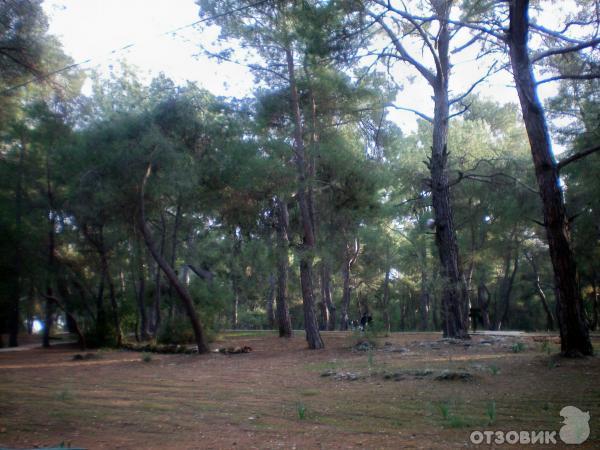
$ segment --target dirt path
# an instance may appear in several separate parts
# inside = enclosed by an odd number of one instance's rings
[[[72,361],[78,350],[65,348],[41,349],[0,354],[0,447],[22,448],[37,445],[69,445],[98,449],[176,449],[327,448],[340,449],[455,448],[474,447],[468,440],[472,430],[559,430],[561,418],[558,413],[563,406],[573,405],[591,413],[591,436],[581,448],[597,448],[600,443],[600,390],[595,380],[600,372],[600,359],[596,357],[577,361],[557,359],[552,353],[558,350],[554,338],[523,336],[475,336],[468,344],[440,340],[437,334],[394,334],[380,339],[378,349],[364,352],[351,350],[355,337],[346,333],[324,333],[325,351],[308,351],[302,334],[290,340],[238,333],[215,345],[250,345],[254,352],[240,355],[152,355],[151,362],[143,362],[140,353],[120,351],[95,352],[92,360]],[[435,379],[443,373],[469,374],[467,381]]]

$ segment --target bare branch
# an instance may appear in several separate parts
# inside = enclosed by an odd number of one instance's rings
[[[559,171],[569,164],[585,157],[593,153],[600,151],[600,145],[593,147],[577,153],[561,161],[557,164],[557,168]]]
[[[392,42],[393,45],[400,55],[396,55],[396,57],[407,62],[417,69],[426,80],[433,86],[435,82],[435,75],[427,68],[411,56],[406,50],[392,29],[383,21],[382,17],[371,12],[367,13],[375,19],[386,33]]]
[[[531,59],[531,62],[534,63],[542,59],[550,56],[564,54],[578,51],[589,47],[593,47],[600,44],[600,37],[592,40],[580,44],[567,47],[552,49],[542,52]]]
[[[466,92],[458,97],[449,100],[449,105],[452,105],[458,102],[460,102],[470,94],[477,86],[488,78],[493,72],[495,73],[501,70],[506,66],[503,66],[494,72],[494,69],[497,64],[496,60],[490,67],[484,76],[483,76],[478,80],[474,83],[471,86]]]
[[[555,81],[572,79],[573,80],[587,80],[600,79],[600,73],[592,73],[588,74],[566,74],[548,78],[537,81],[536,84],[537,85]]]
[[[409,108],[399,106],[392,103],[390,103],[385,105],[385,106],[392,107],[398,110],[401,110],[411,112],[431,123],[433,123],[433,118],[417,110]]]

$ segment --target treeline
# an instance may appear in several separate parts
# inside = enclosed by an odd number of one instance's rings
[[[54,326],[79,334],[83,346],[117,345],[132,339],[173,343],[194,342],[203,353],[214,332],[224,328],[276,328],[282,338],[303,327],[309,348],[323,348],[320,330],[344,330],[367,313],[381,330],[442,330],[447,337],[467,338],[471,318],[487,329],[560,330],[565,355],[592,353],[588,330],[598,327],[600,209],[598,171],[599,120],[596,41],[576,38],[527,23],[528,2],[518,1],[494,7],[468,1],[459,6],[450,1],[408,2],[408,10],[383,2],[291,2],[198,1],[202,15],[221,26],[223,51],[213,56],[236,61],[240,49],[228,43],[235,38],[252,57],[257,87],[252,98],[221,99],[191,83],[179,86],[163,75],[144,85],[125,64],[107,76],[92,75],[90,95],[80,93],[84,75],[75,68],[45,76],[71,63],[48,33],[39,1],[15,0],[0,8],[4,29],[0,38],[14,53],[0,52],[1,88],[0,231],[0,333],[9,334],[9,345],[17,345],[19,333],[32,332],[35,320],[42,322],[46,347]],[[485,71],[489,76],[500,63],[512,67],[521,103],[501,105],[471,93],[484,77],[462,93],[450,91],[451,56],[473,45],[480,65],[493,53],[498,61]],[[433,116],[418,111],[418,130],[405,133],[389,119],[390,108],[401,108],[402,89],[393,74],[420,75],[432,90]],[[535,93],[534,63],[561,83],[558,94],[543,107]],[[574,118],[568,126],[553,130],[569,151],[559,163],[552,154],[545,114]],[[581,1],[572,26],[584,31],[595,22]],[[528,50],[526,36],[532,30],[545,39],[535,52]],[[416,41],[427,51],[410,53]]]

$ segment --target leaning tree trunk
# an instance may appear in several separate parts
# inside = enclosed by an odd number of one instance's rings
[[[529,21],[528,14],[529,0],[512,0],[510,4],[510,28],[507,37],[510,53],[511,63],[526,129],[529,139],[535,172],[543,207],[544,222],[554,273],[554,277],[557,295],[557,317],[560,329],[562,353],[567,356],[592,355],[593,350],[586,321],[584,315],[582,298],[577,285],[576,264],[570,241],[569,225],[559,178],[558,167],[551,148],[551,142],[543,109],[538,97],[531,63],[528,51],[528,37]]]
[[[193,300],[186,288],[179,280],[173,269],[164,258],[156,249],[146,222],[144,206],[144,195],[145,185],[151,173],[151,165],[149,165],[141,185],[140,192],[140,200],[138,220],[138,226],[142,234],[147,247],[153,257],[172,285],[179,296],[183,304],[191,324],[194,334],[198,350],[198,353],[208,353],[210,350],[207,344],[203,329],[195,310]]]
[[[313,253],[315,249],[314,216],[311,212],[309,187],[307,181],[307,174],[306,153],[303,138],[303,131],[299,99],[296,83],[294,63],[292,51],[289,47],[285,49],[292,111],[294,127],[294,157],[296,164],[298,184],[297,197],[303,233],[303,247],[300,253],[300,273],[304,315],[304,325],[309,349],[320,349],[325,347],[319,332],[314,307],[314,295],[312,283],[312,273]]]
[[[46,295],[53,298],[53,291],[52,284],[55,270],[56,260],[55,249],[56,245],[55,241],[56,217],[54,209],[54,194],[50,179],[50,164],[48,150],[46,156],[46,183],[47,187],[46,191],[49,209],[48,234],[48,251],[46,289]],[[45,322],[43,334],[43,348],[50,348],[50,334],[53,324],[54,306],[52,302],[46,298],[45,305]]]
[[[279,337],[292,337],[292,329],[287,302],[287,292],[288,272],[289,258],[288,251],[289,247],[288,232],[289,221],[287,204],[279,198],[275,205],[277,218],[276,222],[277,242],[277,282],[276,305],[276,313],[279,333]]]

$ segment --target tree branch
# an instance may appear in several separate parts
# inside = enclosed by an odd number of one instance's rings
[[[384,106],[392,107],[396,109],[405,111],[412,112],[418,116],[431,123],[433,123],[433,118],[417,110],[409,108],[399,106],[392,103],[388,104]]]
[[[561,161],[557,165],[558,172],[559,171],[569,164],[585,157],[593,153],[600,151],[600,145],[593,147],[577,153]]]
[[[540,80],[535,83],[538,85],[550,82],[562,80],[587,80],[600,79],[600,73],[592,73],[588,74],[569,74],[561,75]]]
[[[600,37],[592,40],[575,45],[567,47],[552,49],[542,52],[531,59],[532,64],[544,58],[551,56],[569,53],[578,51],[589,47],[593,47],[600,44]]]

